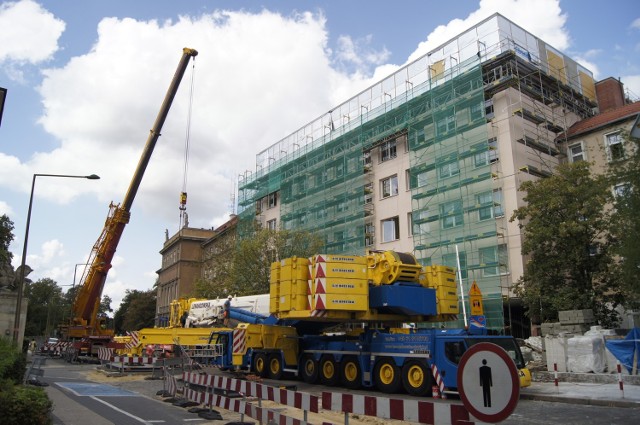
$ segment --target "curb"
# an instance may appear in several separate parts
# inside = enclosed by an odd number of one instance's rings
[[[640,407],[640,402],[624,400],[596,399],[567,397],[549,395],[539,394],[532,394],[520,393],[520,400],[544,401],[583,405],[588,405],[605,407],[636,408]]]

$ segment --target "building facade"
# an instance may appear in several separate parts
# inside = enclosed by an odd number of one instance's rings
[[[393,250],[413,253],[422,265],[442,264],[456,267],[464,294],[475,280],[482,290],[488,327],[501,332],[508,328],[515,336],[528,336],[528,325],[521,322],[521,310],[511,296],[513,286],[523,272],[526,259],[521,256],[522,236],[517,222],[509,222],[510,214],[524,202],[518,188],[523,181],[549,176],[564,156],[555,143],[557,136],[579,121],[593,115],[597,103],[592,73],[565,55],[497,13],[338,106],[257,155],[256,171],[244,173],[239,182],[239,230],[256,221],[268,228],[309,230],[323,236],[327,253],[364,254],[366,250]]]
[[[169,237],[168,232],[164,245],[160,252],[162,259],[162,267],[155,272],[158,274],[157,285],[156,316],[156,326],[162,327],[168,325],[170,309],[170,303],[178,298],[192,296],[194,292],[196,281],[201,278],[202,270],[202,257],[203,253],[202,244],[215,235],[215,231],[211,229],[202,229],[183,227],[174,236]]]

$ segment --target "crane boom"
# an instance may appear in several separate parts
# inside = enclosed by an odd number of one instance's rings
[[[184,48],[178,67],[174,75],[144,148],[129,187],[122,204],[110,204],[110,210],[103,231],[94,245],[88,262],[90,266],[81,283],[72,308],[72,322],[67,331],[69,338],[79,338],[89,335],[106,335],[113,332],[102,328],[97,317],[102,293],[108,272],[124,228],[129,221],[131,207],[172,103],[190,59],[197,56],[198,52],[194,49]]]

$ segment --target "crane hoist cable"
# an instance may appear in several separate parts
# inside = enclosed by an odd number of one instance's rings
[[[194,92],[195,68],[195,59],[192,64],[192,69],[190,81],[190,89],[187,122],[187,126],[185,134],[184,163],[183,172],[183,180],[182,191],[180,194],[180,202],[179,206],[180,214],[180,226],[187,226],[187,216],[186,212],[187,194],[188,167],[189,159],[190,141],[191,123]]]

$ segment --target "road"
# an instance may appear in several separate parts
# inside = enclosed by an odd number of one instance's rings
[[[211,421],[200,418],[186,409],[163,402],[156,394],[163,389],[163,380],[145,380],[141,375],[118,378],[110,378],[96,371],[96,365],[77,365],[50,358],[44,366],[45,373],[41,380],[49,384],[46,389],[54,404],[53,425],[121,425],[158,424],[173,425],[183,424],[210,425],[242,420],[238,414],[221,410],[223,421]],[[636,425],[640,416],[640,408],[620,408],[525,400],[520,400],[513,414],[501,423],[512,425],[521,424],[526,425],[549,424],[577,425],[587,424]],[[362,418],[352,417],[349,421],[350,425],[364,423],[368,425],[403,424],[398,421],[386,421],[379,418]],[[293,380],[299,390],[317,395],[324,391],[332,391],[336,388],[309,385]],[[337,424],[343,423],[342,416],[337,413],[330,416],[321,417],[321,421],[328,421]],[[385,396],[378,392],[355,391],[359,393],[378,396]],[[310,416],[309,422],[318,423],[318,417]],[[458,402],[453,400],[437,400],[441,403]],[[399,395],[395,397],[412,398],[405,395]],[[250,417],[245,420],[255,423]]]

